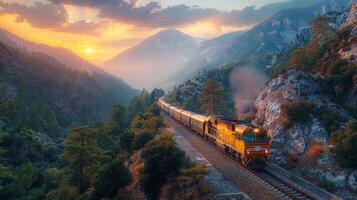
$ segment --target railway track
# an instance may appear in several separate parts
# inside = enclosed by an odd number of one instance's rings
[[[261,171],[254,173],[256,174],[262,179],[266,182],[267,182],[275,188],[285,195],[290,199],[297,200],[315,200],[316,198],[311,195],[308,194],[300,189],[297,188],[292,186],[290,184],[271,173],[265,170],[261,170]]]
[[[217,145],[211,141],[205,140],[202,136],[201,138],[203,139],[208,143],[213,146],[214,146],[216,150],[222,153],[248,173],[252,174],[255,178],[270,186],[273,190],[277,192],[282,196],[287,199],[296,200],[319,200],[319,198],[312,194],[310,194],[297,186],[295,186],[270,172],[264,169],[257,170],[253,170],[246,167],[236,158],[232,157],[231,155],[220,148],[217,148]],[[175,121],[179,123],[176,119]],[[181,123],[179,124],[183,126]],[[183,127],[187,128],[186,126]]]
[[[268,185],[275,191],[287,199],[296,200],[319,200],[319,198],[314,195],[307,192],[297,186],[294,185],[281,178],[265,169],[256,170],[250,169],[244,166],[240,163],[238,159],[234,158],[223,150],[216,148],[216,150],[222,153],[237,164],[238,165],[244,170],[248,173],[250,173],[257,179]],[[214,145],[214,143],[209,142],[209,143]]]
[[[245,167],[237,158],[226,152],[221,148],[214,142],[205,139],[201,136],[200,138],[214,147],[215,150],[225,155],[229,159],[238,165],[241,169],[250,174],[257,180],[263,183],[273,190],[273,191],[278,193],[283,199],[300,200],[314,200],[327,199],[318,195],[317,195],[312,192],[308,191],[301,186],[292,182],[292,181],[282,177],[278,174],[274,172],[274,170],[270,171],[268,167],[259,170],[255,170]],[[181,126],[189,130],[193,134],[197,134],[178,121],[172,118],[175,121]],[[330,199],[340,199],[338,198],[327,198]],[[168,114],[167,116],[171,118]]]

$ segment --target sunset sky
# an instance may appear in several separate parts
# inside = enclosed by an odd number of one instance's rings
[[[97,64],[119,53],[161,30],[168,28],[176,28],[195,37],[211,38],[224,33],[237,30],[247,29],[261,20],[265,13],[258,11],[260,7],[268,3],[284,2],[288,0],[163,0],[159,1],[147,0],[0,0],[0,27],[28,40],[49,45],[67,48],[90,61]]]

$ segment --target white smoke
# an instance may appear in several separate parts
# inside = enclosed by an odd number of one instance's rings
[[[234,93],[236,113],[237,115],[237,119],[242,120],[251,120],[254,114],[254,102],[257,97],[259,93],[262,89],[267,79],[264,74],[253,67],[249,66],[240,67],[233,70],[230,75],[230,82]]]

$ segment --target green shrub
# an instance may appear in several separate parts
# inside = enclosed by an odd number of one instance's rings
[[[79,194],[76,187],[75,186],[71,186],[66,184],[61,184],[56,190],[50,191],[51,192],[47,193],[46,198],[48,200],[74,200],[78,199]]]
[[[352,117],[357,118],[357,105],[352,103],[348,103],[344,105],[344,107],[349,113]]]
[[[337,190],[334,184],[331,182],[327,180],[322,180],[324,181],[321,181],[318,183],[319,187],[323,188],[330,192],[336,192]]]
[[[125,167],[123,161],[119,160],[116,160],[102,167],[98,172],[94,178],[93,185],[95,189],[92,195],[92,199],[98,199],[115,197],[117,194],[119,189],[124,187],[131,183],[131,174],[129,170]]]
[[[281,111],[281,116],[282,126],[285,128],[289,128],[298,123],[303,124],[304,124],[308,123],[314,111],[315,106],[312,102],[304,101],[295,101],[297,102],[293,102],[282,104]]]
[[[143,132],[142,132],[135,134],[135,137],[133,143],[133,148],[136,149],[140,149],[145,146],[146,142],[147,143],[155,137],[155,134],[153,132],[149,131],[145,131]]]
[[[127,151],[131,150],[133,142],[135,137],[133,133],[129,132],[128,132],[124,133],[124,134],[120,136],[119,140],[119,144],[120,146],[123,150],[127,150]]]
[[[339,114],[339,113],[331,111],[328,108],[322,107],[321,108],[317,110],[317,115],[318,115],[323,126],[328,132],[330,134],[337,131],[339,128],[340,130],[341,123],[346,122],[346,119]]]
[[[208,175],[209,169],[205,166],[207,165],[201,164],[197,164],[192,167],[188,168],[186,168],[182,169],[182,173],[183,175],[191,177],[194,181],[199,182],[207,173]]]
[[[355,94],[357,94],[357,75],[356,73],[353,77],[353,89]]]
[[[149,142],[146,146],[143,151],[142,155],[144,162],[144,167],[141,172],[140,182],[147,198],[151,200],[155,200],[159,198],[161,188],[167,181],[171,177],[175,177],[180,175],[180,169],[184,166],[185,160],[185,154],[182,150],[177,147],[174,139],[170,135],[164,134]]]
[[[339,130],[332,135],[331,140],[334,145],[333,151],[335,154],[336,160],[339,164],[340,166],[355,169],[357,169],[357,156],[356,158],[357,152],[357,121],[356,121],[349,123],[348,127],[344,130]]]

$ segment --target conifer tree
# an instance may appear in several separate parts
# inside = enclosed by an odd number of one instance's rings
[[[101,163],[110,158],[103,153],[105,153],[103,149],[101,149],[98,143],[96,132],[92,129],[88,127],[83,126],[76,128],[72,129],[66,138],[65,143],[64,149],[64,153],[61,155],[61,159],[68,162],[68,170],[71,174],[73,179],[78,181],[76,184],[78,187],[80,193],[84,192],[86,188],[86,180],[91,179],[96,172],[100,166]]]
[[[311,21],[310,25],[312,29],[312,42],[321,45],[325,44],[328,41],[331,30],[329,23],[330,23],[330,18],[326,16],[320,16],[320,15],[316,17]]]
[[[224,110],[225,99],[226,93],[225,93],[223,85],[214,80],[211,79],[207,81],[203,87],[200,99],[201,106],[207,115],[222,114],[223,108]]]

